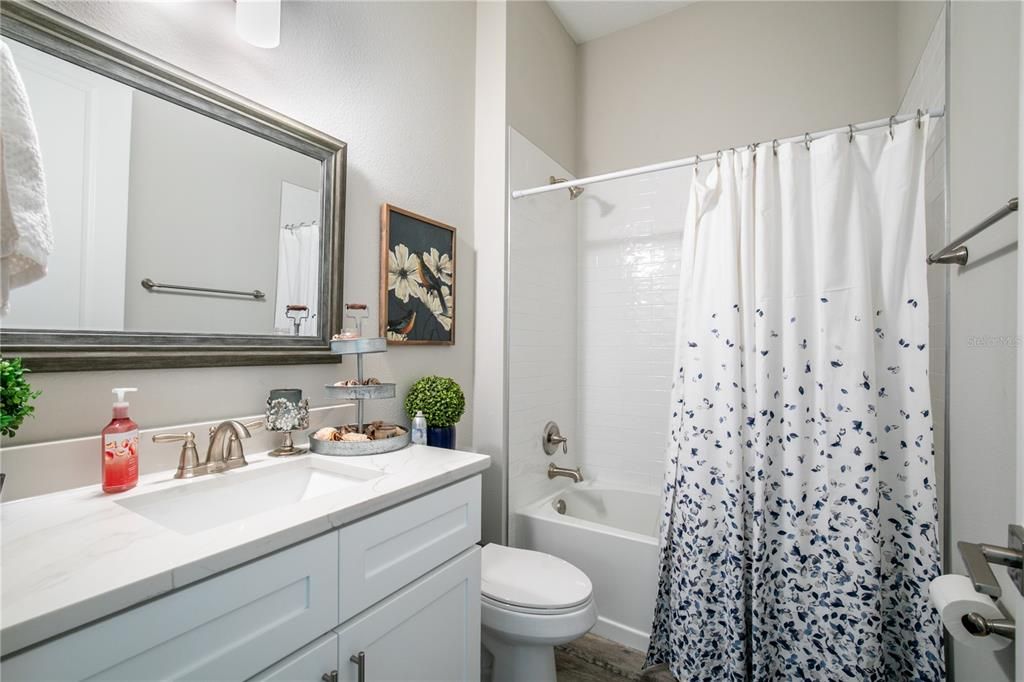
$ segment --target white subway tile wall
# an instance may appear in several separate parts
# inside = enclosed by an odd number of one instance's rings
[[[572,484],[565,478],[549,480],[546,475],[549,462],[568,467],[579,465],[581,445],[576,431],[577,411],[577,202],[570,201],[567,190],[511,200],[509,211],[508,364],[509,539],[516,545],[515,511]],[[550,176],[569,177],[569,173],[515,130],[509,129],[509,182],[513,189],[545,184]],[[568,452],[546,456],[541,445],[544,426],[552,420],[557,422],[563,435],[568,437]]]
[[[693,169],[683,168],[591,185],[579,199],[578,350],[578,410],[579,456],[587,479],[649,490],[659,490],[663,476],[674,354],[675,328],[682,227]]]

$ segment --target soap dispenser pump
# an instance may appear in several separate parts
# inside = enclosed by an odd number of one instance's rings
[[[139,435],[138,426],[128,415],[129,404],[125,399],[125,393],[137,391],[137,388],[114,388],[113,418],[103,430],[101,435],[102,447],[102,455],[101,470],[103,491],[107,493],[123,492],[135,487],[138,481],[138,453]]]

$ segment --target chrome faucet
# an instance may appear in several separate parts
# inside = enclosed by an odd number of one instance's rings
[[[564,477],[569,478],[576,483],[583,482],[583,476],[580,467],[574,468],[568,468],[560,467],[552,463],[548,468],[548,478],[553,479],[557,477]]]
[[[228,470],[248,465],[245,459],[243,446],[241,441],[237,435],[233,433],[228,436],[227,450],[224,459],[224,469]],[[265,420],[259,419],[242,424],[242,426],[250,432],[254,430],[265,426]],[[210,448],[213,448],[213,440],[218,428],[225,425],[223,424],[209,428]],[[209,450],[206,458],[209,461],[211,455]]]
[[[199,464],[195,443],[195,435],[192,431],[181,434],[155,434],[152,439],[154,443],[183,442],[175,478],[190,478],[211,473],[216,473],[247,465],[240,439],[252,436],[249,429],[261,426],[263,422],[252,422],[245,424],[229,419],[210,429],[210,440],[205,461]]]
[[[234,420],[227,420],[212,429],[206,457],[204,464],[206,473],[215,473],[247,465],[242,450],[240,440],[252,436],[246,425]],[[234,451],[233,443],[237,443],[237,452]]]

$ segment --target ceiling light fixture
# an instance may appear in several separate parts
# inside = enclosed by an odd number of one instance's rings
[[[236,0],[235,24],[237,33],[243,40],[257,47],[264,48],[276,48],[280,42],[280,30],[281,0]]]

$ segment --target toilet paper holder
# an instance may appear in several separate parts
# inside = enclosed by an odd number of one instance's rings
[[[1012,524],[1008,528],[1008,547],[1004,547],[980,543],[971,543],[959,541],[957,545],[975,590],[980,593],[999,599],[1003,593],[989,564],[1003,565],[1009,567],[1009,575],[1020,594],[1024,595],[1024,527]]]
[[[989,619],[977,613],[972,612],[965,615],[961,618],[961,621],[967,631],[972,635],[978,637],[983,637],[991,635],[998,635],[1010,639],[1015,639],[1015,622],[1011,619]]]

